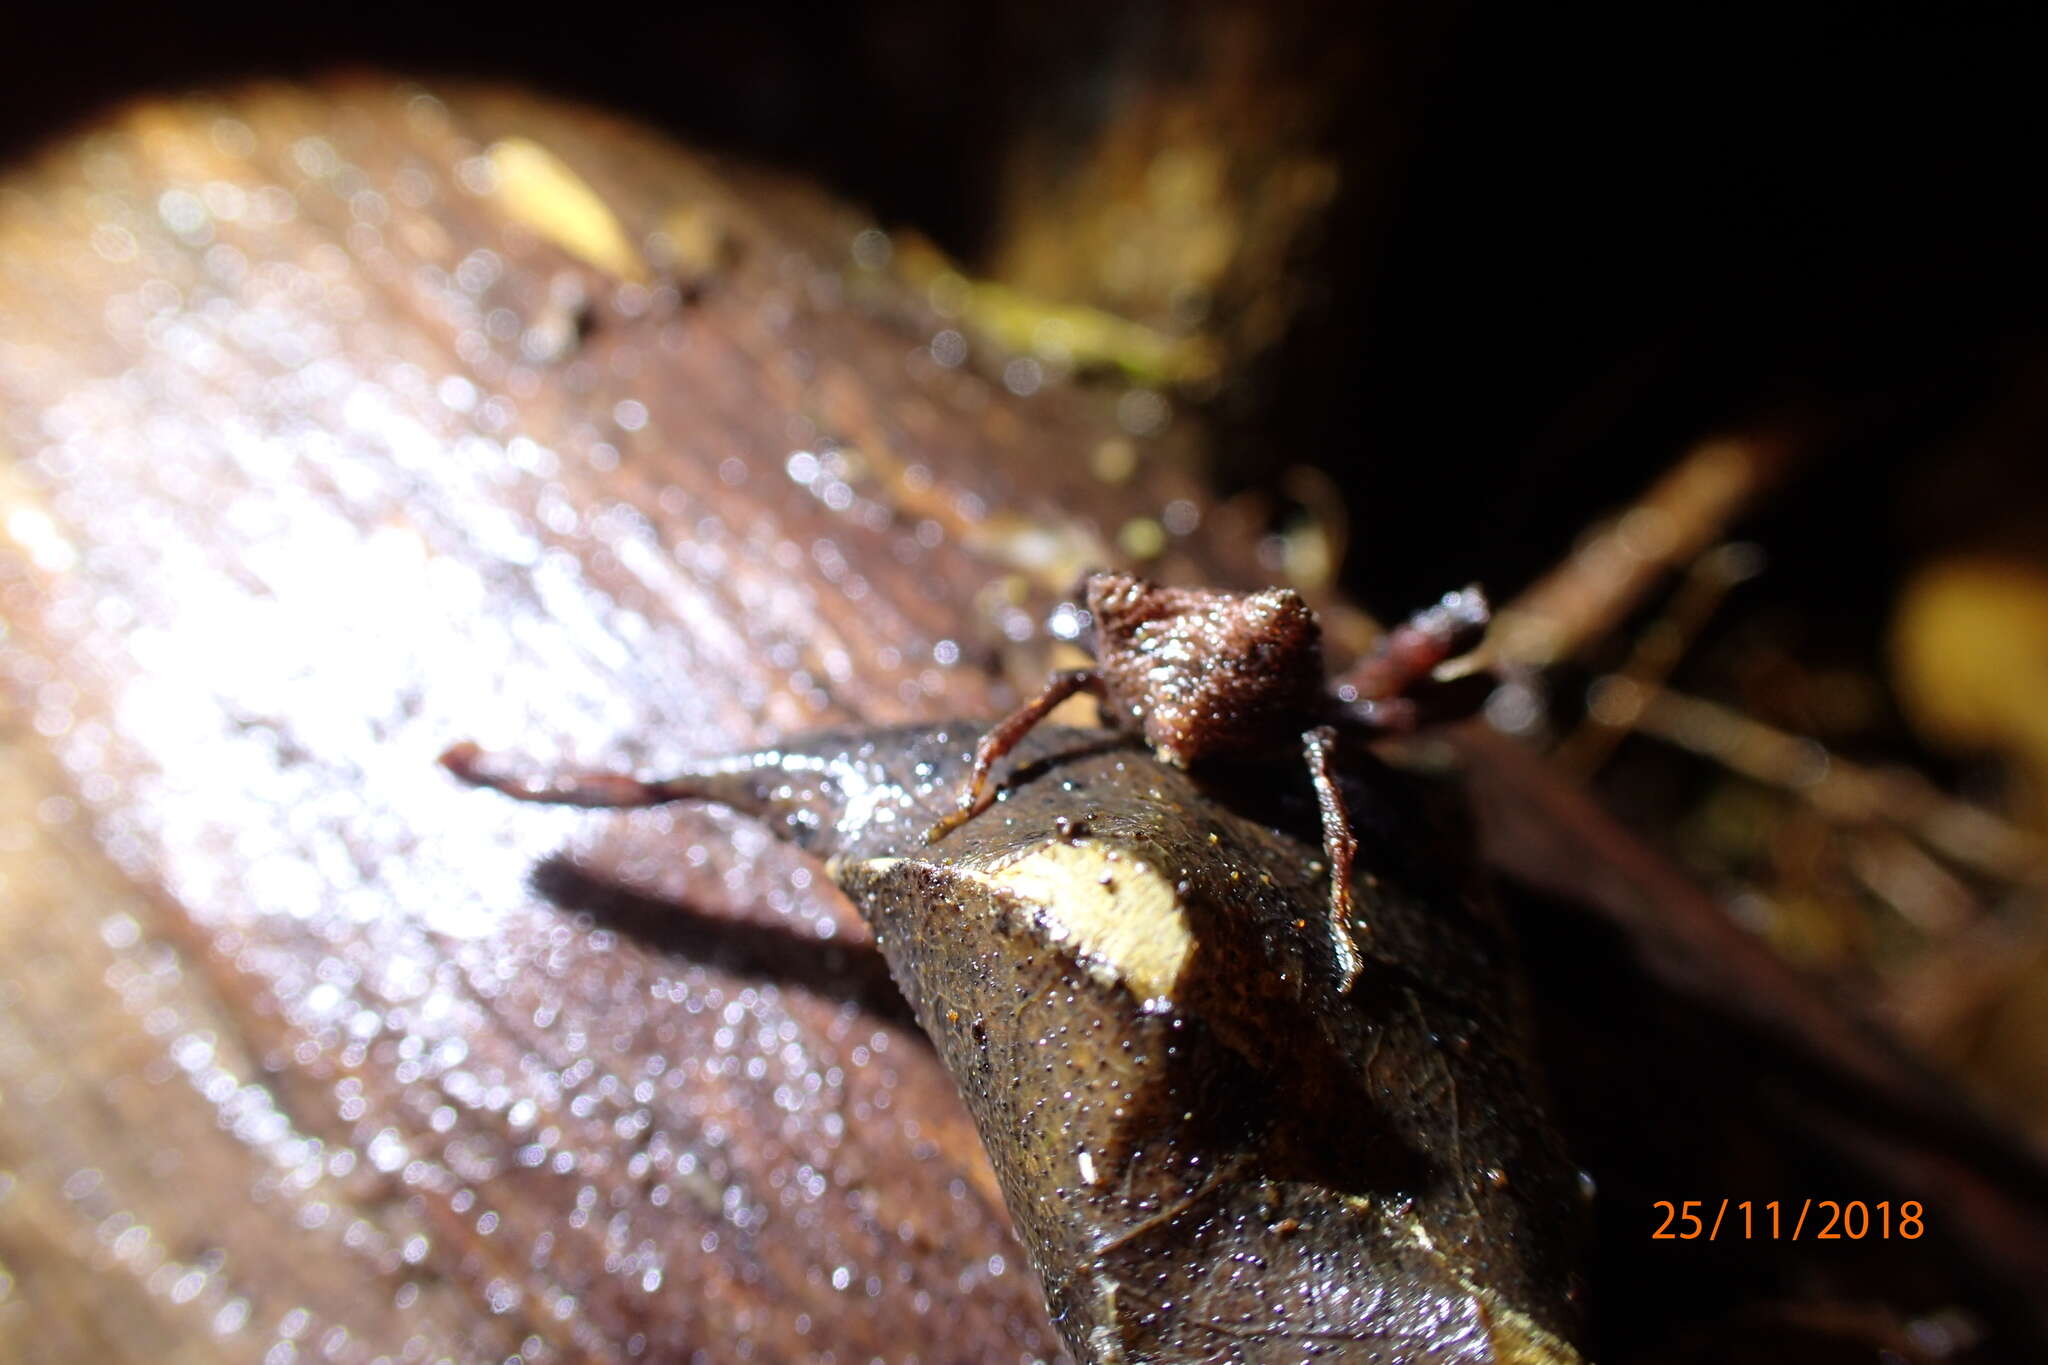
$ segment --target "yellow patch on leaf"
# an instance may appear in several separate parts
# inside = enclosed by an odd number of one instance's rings
[[[603,198],[552,151],[529,139],[514,137],[498,140],[486,152],[496,179],[496,197],[508,215],[580,261],[619,278],[644,284],[649,276],[648,266]]]

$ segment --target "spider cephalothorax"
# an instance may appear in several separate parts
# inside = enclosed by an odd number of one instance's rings
[[[1114,724],[1140,734],[1162,760],[1184,768],[1205,757],[1269,755],[1319,721],[1323,706],[1324,675],[1320,624],[1295,590],[1274,588],[1248,594],[1152,585],[1127,574],[1101,573],[1087,580],[1086,603],[1096,635],[1096,670]]]

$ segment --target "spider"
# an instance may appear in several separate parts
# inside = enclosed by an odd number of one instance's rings
[[[1357,843],[1335,774],[1334,759],[1341,739],[1407,732],[1432,708],[1429,675],[1438,664],[1474,646],[1491,618],[1486,599],[1476,586],[1451,593],[1387,634],[1336,694],[1326,689],[1319,621],[1297,591],[1276,587],[1250,593],[1157,585],[1125,572],[1095,572],[1085,578],[1082,593],[1094,629],[1094,667],[1055,673],[1040,693],[983,734],[957,807],[925,836],[930,843],[987,809],[995,798],[992,770],[1057,704],[1080,692],[1096,695],[1108,726],[1142,738],[1161,761],[1186,770],[1210,758],[1265,759],[1299,744],[1318,800],[1325,858],[1331,874],[1329,931],[1340,973],[1339,993],[1348,992],[1363,967],[1349,882]]]

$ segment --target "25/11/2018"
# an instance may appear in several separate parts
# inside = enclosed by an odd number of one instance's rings
[[[1731,1239],[1752,1240],[1861,1240],[1866,1238],[1915,1240],[1925,1234],[1924,1209],[1920,1201],[1845,1201],[1804,1199],[1795,1207],[1784,1201],[1732,1201],[1726,1198],[1719,1200],[1654,1201],[1651,1208],[1663,1212],[1663,1220],[1651,1234],[1651,1240],[1718,1240],[1725,1229]],[[1713,1208],[1711,1223],[1702,1211]],[[1727,1221],[1731,1211],[1737,1216],[1734,1222]]]

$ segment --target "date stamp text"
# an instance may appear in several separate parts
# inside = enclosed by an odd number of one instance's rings
[[[1724,1199],[1716,1200],[1654,1201],[1651,1206],[1652,1222],[1651,1240],[1696,1241],[1738,1240],[1747,1241],[1916,1240],[1926,1233],[1924,1209],[1920,1201],[1880,1201],[1816,1199],[1755,1201]]]

